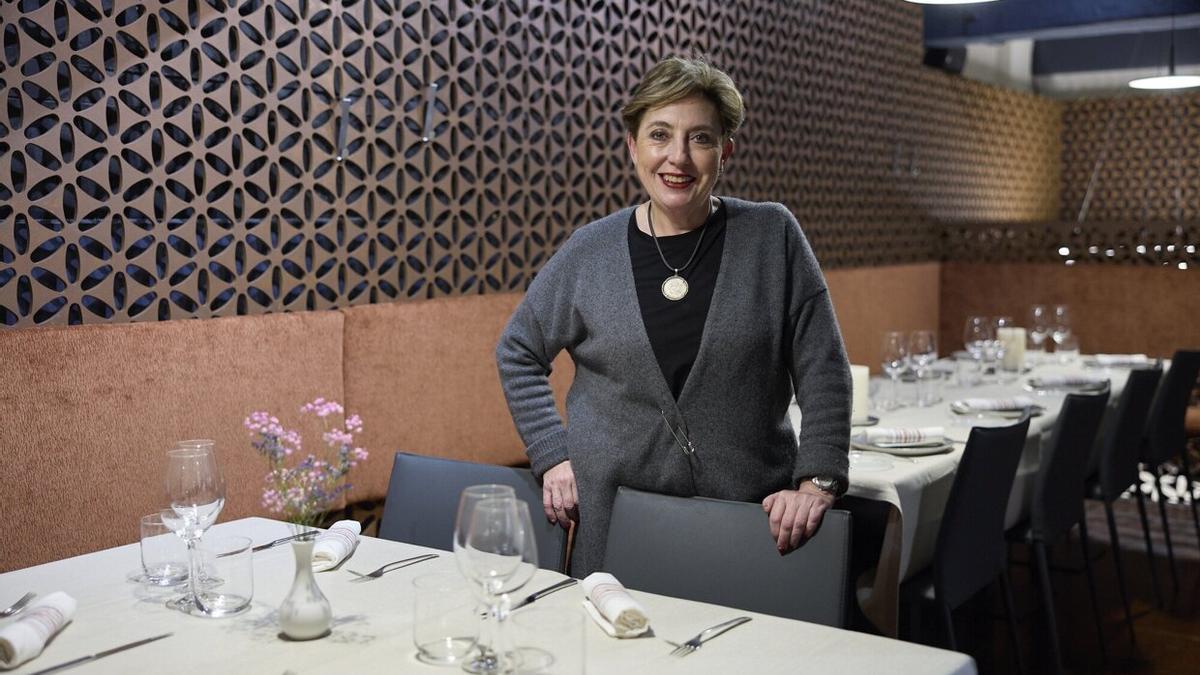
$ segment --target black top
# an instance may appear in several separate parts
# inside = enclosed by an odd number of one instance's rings
[[[658,237],[658,242],[667,261],[673,266],[683,266],[702,236],[702,241],[694,259],[680,274],[688,283],[689,289],[686,297],[677,301],[667,300],[660,291],[662,284],[672,273],[660,256],[652,237],[638,229],[635,210],[629,221],[629,253],[642,317],[651,346],[673,396],[678,400],[699,350],[704,327],[719,271],[725,236],[725,205],[720,201],[717,210],[711,214],[703,227],[681,235]]]

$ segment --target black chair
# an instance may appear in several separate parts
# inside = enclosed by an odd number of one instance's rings
[[[1106,390],[1096,394],[1070,394],[1066,396],[1046,451],[1042,456],[1027,520],[1013,527],[1008,533],[1008,539],[1029,544],[1033,549],[1045,615],[1049,629],[1053,672],[1062,672],[1062,659],[1049,572],[1048,546],[1067,534],[1076,523],[1080,529],[1080,540],[1101,654],[1106,662],[1107,656],[1089,551],[1084,503],[1085,483],[1089,457],[1104,415],[1110,392]]]
[[[513,486],[517,497],[528,502],[538,544],[539,566],[564,572],[566,561],[566,530],[551,524],[543,516],[542,489],[529,469],[473,463],[397,452],[395,458],[379,532],[381,538],[446,550],[452,548],[453,535],[460,494],[465,487],[478,484],[499,484]]]
[[[1179,581],[1169,528],[1165,501],[1159,489],[1159,482],[1165,473],[1163,465],[1178,456],[1181,460],[1182,473],[1186,490],[1190,494],[1192,490],[1189,465],[1186,449],[1185,416],[1191,393],[1200,375],[1200,351],[1180,351],[1175,353],[1154,398],[1143,442],[1141,459],[1155,476],[1154,489],[1159,508],[1175,595],[1179,593]],[[1198,540],[1200,540],[1200,516],[1196,500],[1192,499],[1190,503]]]
[[[1120,544],[1112,504],[1133,484],[1143,530],[1152,582],[1158,605],[1164,606],[1154,563],[1153,551],[1143,495],[1138,484],[1140,443],[1154,393],[1163,373],[1160,368],[1131,370],[1114,412],[1107,416],[1094,448],[1095,478],[1088,490],[1087,495],[1104,502],[1111,548],[1120,594],[1132,644],[1136,644],[1132,615],[1122,566]]]
[[[817,534],[792,553],[781,556],[770,534],[768,519],[760,504],[701,498],[682,498],[649,493],[621,487],[614,503],[603,567],[630,588],[844,628],[848,620],[851,517],[846,511],[828,510]]]
[[[902,592],[913,604],[929,598],[941,607],[950,648],[957,651],[958,645],[953,622],[953,611],[999,578],[1004,598],[1011,639],[1018,670],[1023,671],[1018,642],[1012,594],[1008,576],[1004,521],[1009,498],[1028,432],[1030,418],[1027,414],[1014,425],[1000,427],[972,427],[947,500],[937,539],[932,567],[904,584]]]

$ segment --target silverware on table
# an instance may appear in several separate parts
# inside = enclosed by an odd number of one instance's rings
[[[154,642],[173,635],[173,632],[160,635],[140,640],[82,657],[31,673],[30,675],[43,675],[68,669],[82,664],[88,662],[96,660],[130,649]]]
[[[316,530],[311,530],[306,532],[300,533],[277,539],[271,542],[255,546],[251,550],[254,552],[258,552],[272,548],[291,541],[308,537],[314,537],[320,533]],[[219,558],[234,555],[240,552],[236,550],[216,555]]]
[[[751,617],[742,616],[713,626],[704,630],[692,638],[678,645],[670,654],[677,656],[685,656],[693,652],[706,642],[730,630],[735,627],[750,621]]]
[[[36,593],[28,592],[14,603],[10,606],[0,611],[0,617],[6,617],[11,616],[20,612],[36,597]]]
[[[541,598],[558,591],[569,587],[578,583],[578,579],[569,578],[559,582],[530,594],[514,604],[509,609],[510,612],[523,607]],[[490,612],[481,612],[482,617],[486,618],[490,616]]]
[[[384,565],[368,573],[362,573],[348,569],[346,570],[357,577],[359,577],[351,581],[358,582],[379,578],[384,574],[391,571],[429,560],[439,557],[437,554],[425,554],[392,562]]]

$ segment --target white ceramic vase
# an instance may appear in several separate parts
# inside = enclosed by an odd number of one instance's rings
[[[293,584],[287,596],[279,609],[279,621],[283,634],[294,640],[308,640],[321,637],[329,633],[332,625],[332,610],[328,599],[324,596],[316,582],[312,566],[312,559],[314,540],[292,541],[292,547],[296,566]]]

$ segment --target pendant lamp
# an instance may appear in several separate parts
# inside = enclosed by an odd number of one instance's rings
[[[1174,5],[1172,5],[1172,11],[1170,37],[1168,75],[1148,77],[1135,79],[1129,82],[1130,88],[1145,90],[1167,90],[1191,88],[1200,86],[1200,76],[1194,75],[1177,75],[1175,60],[1175,24]]]

